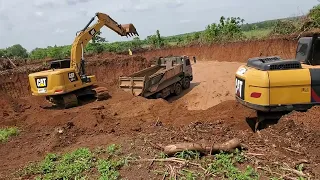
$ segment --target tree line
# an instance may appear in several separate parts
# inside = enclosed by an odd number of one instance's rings
[[[201,44],[205,44],[217,42],[222,42],[238,40],[242,40],[248,38],[243,34],[247,31],[262,29],[270,29],[272,34],[289,34],[295,32],[307,30],[309,28],[320,28],[320,5],[317,5],[310,10],[307,16],[265,21],[249,24],[248,23],[244,24],[245,20],[238,17],[227,17],[221,16],[219,22],[207,25],[203,31],[189,33],[172,36],[162,37],[158,29],[153,35],[147,36],[144,40],[137,37],[130,41],[114,42],[110,43],[105,38],[101,37],[101,32],[98,32],[97,34],[85,48],[85,54],[94,54],[104,52],[112,52],[119,53],[128,51],[128,49],[135,50],[151,48],[151,49],[175,46],[183,46],[194,43]],[[49,46],[45,48],[36,48],[29,52],[19,44],[3,49],[0,49],[0,57],[4,57],[20,59],[29,59],[31,60],[48,58],[53,59],[58,59],[69,58],[71,51],[71,45],[59,46]]]

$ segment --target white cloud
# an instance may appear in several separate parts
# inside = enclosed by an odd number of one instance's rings
[[[35,12],[36,15],[40,17],[41,17],[43,16],[43,12],[39,11]]]
[[[191,20],[185,19],[184,20],[180,20],[180,23],[187,23],[191,22]]]
[[[65,29],[57,28],[55,31],[55,33],[59,34],[64,33],[68,30]]]

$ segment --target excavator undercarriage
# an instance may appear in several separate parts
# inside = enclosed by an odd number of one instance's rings
[[[94,85],[82,89],[76,90],[76,91],[65,94],[52,96],[46,96],[46,99],[55,106],[59,107],[60,108],[67,108],[74,107],[79,105],[79,98],[84,97],[90,97],[95,100],[98,101],[104,100],[109,98],[110,96],[108,92],[108,89],[104,87],[100,87],[98,86]]]

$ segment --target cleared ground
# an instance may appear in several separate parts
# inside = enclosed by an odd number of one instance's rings
[[[179,97],[175,97],[169,100],[180,99],[177,101],[186,103],[189,110],[205,110],[227,100],[234,100],[234,94],[235,86],[234,81],[235,73],[238,67],[244,63],[230,62],[204,61],[199,61],[193,65],[194,80],[193,80],[191,85],[191,89],[183,93],[183,95]]]
[[[17,126],[20,131],[19,135],[9,138],[8,142],[0,144],[0,178],[7,179],[18,177],[14,173],[21,168],[25,167],[28,163],[42,160],[49,153],[60,153],[69,152],[78,148],[85,147],[92,149],[99,147],[105,148],[113,143],[123,146],[121,150],[127,154],[133,154],[141,158],[157,158],[161,152],[153,144],[166,145],[179,142],[205,142],[209,144],[223,142],[235,137],[240,139],[248,148],[245,154],[247,161],[239,166],[243,171],[248,164],[259,172],[261,179],[268,177],[278,177],[285,175],[292,177],[298,177],[295,173],[284,171],[282,167],[288,167],[294,169],[303,162],[304,176],[319,177],[320,138],[319,133],[311,127],[317,121],[311,121],[307,124],[303,124],[301,119],[294,114],[288,117],[284,117],[279,123],[258,133],[253,133],[246,120],[255,118],[254,112],[241,106],[233,100],[234,84],[234,72],[241,63],[227,62],[210,62],[198,61],[193,67],[195,77],[191,87],[183,96],[170,98],[168,102],[164,100],[149,100],[139,97],[135,97],[114,87],[110,86],[111,99],[105,101],[86,103],[82,106],[66,110],[54,109],[41,98],[32,97],[18,98],[12,98],[4,94],[1,100],[1,127]],[[166,171],[164,167],[157,163],[153,164],[142,162],[119,170],[121,176],[128,179],[162,179],[163,175],[154,172],[158,170]],[[97,177],[98,172],[94,170],[87,172],[88,176]],[[176,171],[181,170],[181,164],[171,164]],[[31,174],[23,175],[22,178],[31,179],[35,176]],[[302,113],[301,117],[310,117]],[[192,172],[198,171],[191,168]],[[314,108],[312,112],[318,112]]]
[[[243,107],[234,100],[234,74],[237,68],[250,57],[273,55],[278,55],[284,58],[293,58],[295,53],[296,41],[284,38],[258,41],[241,42],[203,46],[180,47],[169,49],[161,49],[138,53],[134,52],[133,56],[110,54],[101,54],[87,57],[88,63],[87,69],[89,74],[95,74],[100,83],[109,87],[112,98],[99,102],[89,102],[85,100],[81,106],[66,110],[53,108],[41,98],[31,97],[29,89],[27,75],[31,71],[44,69],[41,62],[26,66],[21,66],[17,69],[8,71],[1,71],[0,86],[0,137],[8,140],[0,144],[0,179],[12,179],[22,177],[22,179],[32,179],[37,175],[50,172],[56,167],[62,171],[68,167],[68,158],[61,162],[65,166],[59,166],[55,157],[47,158],[40,170],[36,168],[30,168],[23,174],[15,174],[19,169],[23,168],[31,162],[41,161],[49,153],[61,154],[85,147],[93,151],[100,147],[104,150],[98,149],[99,156],[82,158],[78,163],[82,163],[84,159],[89,158],[90,162],[85,165],[94,165],[83,174],[96,180],[101,174],[100,169],[107,169],[108,162],[97,163],[97,158],[107,160],[110,156],[103,153],[107,147],[114,143],[122,146],[122,157],[131,155],[142,159],[165,158],[157,145],[166,145],[181,142],[194,142],[211,144],[224,142],[233,138],[238,138],[247,148],[241,156],[235,155],[236,159],[241,160],[245,157],[246,161],[236,164],[236,170],[225,155],[223,161],[218,161],[219,155],[209,156],[204,156],[193,162],[201,164],[209,173],[213,179],[220,179],[224,176],[233,179],[244,179],[245,173],[256,172],[260,174],[260,179],[269,179],[274,176],[280,179],[297,179],[301,177],[313,179],[320,179],[320,132],[318,127],[319,121],[319,108],[315,107],[304,113],[295,112],[280,119],[279,123],[264,129],[257,133],[253,133],[248,123],[256,118],[255,112]],[[197,56],[198,60],[194,67],[194,79],[190,89],[186,91],[179,97],[172,97],[167,100],[149,100],[120,91],[114,84],[120,75],[127,75],[148,66],[152,57],[170,55],[182,55]],[[197,173],[204,175],[203,169],[186,164],[167,162],[160,163],[154,162],[135,162],[114,171],[119,171],[122,178],[130,179],[163,179],[164,174],[175,174],[183,179],[192,179],[196,175],[198,179],[203,179]],[[82,167],[73,166],[75,173]],[[14,126],[18,129],[1,129]],[[245,171],[248,164],[252,169]],[[89,155],[83,152],[79,155]],[[106,157],[99,157],[102,153]]]

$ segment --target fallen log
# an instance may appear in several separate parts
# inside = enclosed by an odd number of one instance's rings
[[[236,148],[240,148],[241,147],[241,143],[239,139],[235,138],[220,144],[221,143],[217,143],[212,145],[203,145],[196,143],[181,143],[170,145],[165,146],[163,149],[164,153],[170,156],[170,155],[174,155],[176,153],[184,151],[197,151],[204,154],[210,154],[214,152],[218,152],[222,151],[227,152],[231,152],[235,150]]]

